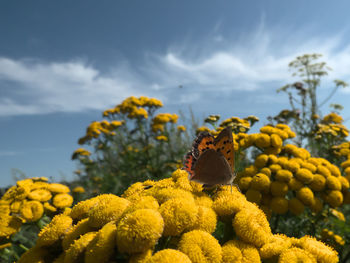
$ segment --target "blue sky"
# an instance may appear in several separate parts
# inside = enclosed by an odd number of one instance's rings
[[[293,82],[287,64],[297,56],[306,53],[323,53],[323,58],[333,69],[320,89],[320,102],[332,88],[332,79],[341,79],[350,83],[350,17],[348,13],[350,3],[344,0],[335,2],[323,1],[211,1],[207,0],[187,1],[160,0],[138,1],[29,1],[6,0],[0,2],[0,186],[12,184],[11,169],[18,168],[29,176],[47,176],[56,179],[71,178],[76,164],[70,160],[71,154],[78,146],[76,140],[84,134],[86,126],[92,121],[101,119],[101,111],[117,104],[123,99],[131,95],[144,95],[160,98],[164,103],[163,112],[177,112],[181,110],[187,113],[190,107],[199,118],[212,114],[220,114],[224,117],[256,115],[261,119],[259,127],[265,123],[267,115],[274,115],[287,106],[287,98],[281,94],[276,94],[275,90],[284,84]],[[350,89],[342,89],[329,103],[342,103],[345,107],[343,114],[345,119],[350,118],[350,109],[347,102],[350,98]],[[322,112],[327,113],[329,107],[325,106]],[[181,90],[176,87],[183,86]]]

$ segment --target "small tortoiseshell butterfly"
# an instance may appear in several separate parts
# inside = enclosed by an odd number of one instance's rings
[[[189,179],[200,183],[207,188],[216,185],[221,185],[232,184],[234,177],[234,147],[231,127],[227,127],[222,130],[216,138],[207,132],[201,132],[195,140],[191,151],[186,154],[184,162],[184,168],[189,174]]]

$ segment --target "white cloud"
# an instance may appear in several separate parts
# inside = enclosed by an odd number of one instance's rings
[[[75,60],[64,62],[49,62],[33,60],[18,60],[4,57],[0,57],[0,84],[5,83],[0,101],[0,116],[5,116],[59,112],[77,112],[87,110],[102,110],[119,102],[126,97],[132,95],[142,95],[155,96],[167,102],[174,103],[191,103],[195,100],[201,100],[201,94],[220,91],[228,92],[266,90],[266,94],[270,94],[274,90],[283,84],[293,81],[288,70],[288,63],[297,56],[306,53],[320,53],[324,54],[323,60],[327,62],[334,70],[329,79],[341,79],[350,82],[350,45],[341,46],[344,38],[340,35],[324,38],[297,33],[291,34],[288,30],[282,31],[265,30],[263,23],[256,31],[230,41],[227,36],[223,37],[219,31],[219,23],[213,31],[214,41],[186,46],[179,45],[171,48],[164,54],[151,54],[135,71],[127,64],[117,64],[115,68],[106,73],[82,60]],[[176,91],[180,84],[190,91],[191,96]],[[215,40],[215,36],[220,36],[220,44]],[[169,92],[177,98],[169,98]],[[256,94],[251,92],[252,97]]]

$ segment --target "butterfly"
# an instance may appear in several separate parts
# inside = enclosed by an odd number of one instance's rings
[[[231,127],[227,127],[221,131],[217,137],[215,137],[207,132],[201,132],[193,143],[192,150],[185,155],[184,162],[184,168],[189,174],[189,180],[195,181],[201,183],[205,187],[210,187],[216,185],[232,184],[235,177],[234,168],[234,146]]]

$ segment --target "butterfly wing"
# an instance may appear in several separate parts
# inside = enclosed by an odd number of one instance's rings
[[[209,149],[214,149],[214,138],[212,135],[207,132],[201,132],[196,139],[193,144],[192,153],[195,158],[198,159],[199,156],[204,152]]]
[[[218,152],[213,149],[209,149],[202,153],[197,160],[194,165],[194,176],[191,177],[191,180],[204,184],[208,186],[216,185],[221,184],[231,184],[233,177],[230,166],[225,157],[221,152]]]
[[[184,165],[183,169],[187,171],[189,174],[189,179],[191,179],[194,175],[194,165],[196,161],[192,154],[192,151],[189,151],[185,156],[185,158],[183,164]]]
[[[234,172],[234,145],[231,127],[227,127],[221,131],[219,135],[215,138],[214,143],[214,147],[216,151],[222,153],[223,155],[226,159],[231,169],[232,175]]]

